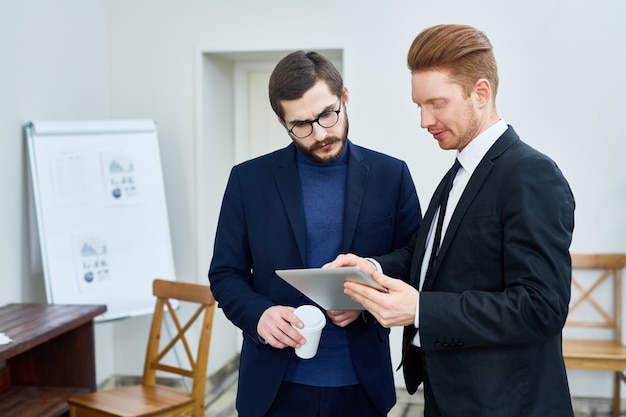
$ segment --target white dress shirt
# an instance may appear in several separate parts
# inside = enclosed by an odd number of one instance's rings
[[[508,128],[507,124],[501,119],[483,132],[469,143],[461,152],[457,152],[456,157],[461,165],[456,175],[449,195],[442,227],[441,239],[444,239],[448,225],[462,194],[474,171],[489,149],[495,142]],[[426,249],[423,262],[421,267],[420,280],[418,289],[421,292],[426,272],[433,247],[434,234],[439,212],[438,208],[430,227],[426,243]],[[416,307],[415,321],[414,326],[419,329],[419,301]],[[417,346],[421,346],[419,330],[411,343]],[[416,247],[415,250],[420,249]]]

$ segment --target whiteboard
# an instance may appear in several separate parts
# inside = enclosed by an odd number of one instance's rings
[[[152,313],[154,306],[151,282],[156,278],[175,280],[175,273],[158,144],[156,124],[151,120],[109,120],[105,121],[31,121],[25,125],[33,199],[36,217],[37,235],[48,304],[107,304],[107,313],[97,317],[96,322]]]

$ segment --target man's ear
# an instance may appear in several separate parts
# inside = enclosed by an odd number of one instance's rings
[[[348,88],[344,86],[343,89],[343,93],[341,98],[343,101],[344,105],[348,105],[347,104],[349,100],[349,92]]]
[[[474,86],[474,91],[476,95],[477,99],[477,104],[481,107],[490,102],[492,93],[491,86],[487,79],[482,78],[477,80]]]

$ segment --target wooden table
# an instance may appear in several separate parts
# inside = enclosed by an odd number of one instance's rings
[[[0,416],[23,417],[59,417],[68,411],[67,399],[79,393],[96,391],[94,327],[93,318],[106,311],[106,305],[57,305],[35,304],[10,304],[0,308],[0,332],[4,332],[13,341],[6,345],[0,345]]]

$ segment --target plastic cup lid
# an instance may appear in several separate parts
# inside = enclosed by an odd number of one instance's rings
[[[303,322],[306,328],[314,328],[324,326],[326,321],[324,314],[320,309],[312,305],[304,305],[297,308],[294,312]]]

